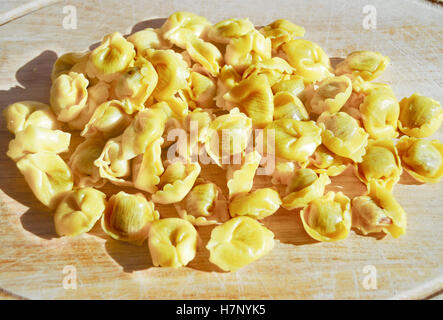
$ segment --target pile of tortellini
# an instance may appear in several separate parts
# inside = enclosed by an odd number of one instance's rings
[[[302,39],[305,29],[286,20],[278,20],[257,30],[249,19],[228,19],[213,25],[205,18],[189,12],[178,12],[171,15],[161,28],[141,30],[125,38],[119,32],[106,35],[98,47],[87,53],[67,53],[58,58],[53,67],[50,105],[29,101],[13,103],[5,111],[8,129],[16,136],[10,143],[7,155],[14,160],[38,200],[54,211],[55,229],[60,236],[75,236],[90,231],[99,219],[103,230],[115,239],[141,245],[147,241],[154,266],[183,267],[194,259],[199,241],[196,227],[215,224],[206,247],[210,253],[210,261],[225,271],[235,271],[267,254],[274,247],[274,234],[258,221],[273,214],[281,207],[290,210],[299,209],[301,220],[307,233],[317,241],[334,241],[347,238],[352,227],[364,234],[382,233],[398,237],[406,231],[406,214],[391,193],[404,168],[418,181],[436,183],[443,176],[443,145],[437,140],[424,140],[438,130],[443,120],[443,112],[439,102],[416,93],[398,102],[390,85],[372,82],[389,65],[389,58],[372,51],[353,51],[333,69],[327,55],[318,44]],[[367,194],[350,199],[341,192],[324,192],[332,177],[340,174],[350,165],[354,165],[356,175],[367,187]],[[219,185],[200,177],[203,164],[216,164],[225,170],[228,194],[224,194]],[[270,187],[253,189],[254,176],[272,160],[275,164],[269,175]],[[135,188],[139,192],[129,193],[122,190],[108,198],[100,189],[107,181],[117,186]],[[66,161],[59,155],[69,150],[71,135],[68,131],[78,131],[83,140]],[[176,206],[177,218],[161,218],[156,204]],[[261,133],[263,148],[255,148],[252,142],[253,132]],[[183,137],[186,144],[177,146],[176,141]]]

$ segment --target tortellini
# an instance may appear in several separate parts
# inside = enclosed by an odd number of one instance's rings
[[[202,181],[196,183],[192,190],[186,196],[183,201],[175,205],[177,211],[180,217],[192,223],[193,225],[200,226],[215,224],[226,221],[229,217],[228,217],[226,201],[223,196],[222,192],[218,186],[215,183]]]
[[[190,36],[196,37],[200,37],[206,30],[210,25],[209,21],[205,17],[199,16],[193,13],[189,12],[176,12],[170,16],[161,28],[162,33],[164,38],[170,41],[177,46],[182,47],[186,45],[186,40],[188,40]]]
[[[42,151],[51,152],[57,154],[68,151],[70,142],[71,134],[58,130],[53,130],[32,125],[25,128],[25,130],[17,132],[15,139],[10,141],[7,156],[16,161],[23,157],[27,154],[31,153],[44,152]]]
[[[229,114],[225,114],[215,118],[209,126],[207,138],[205,142],[205,149],[209,156],[213,159],[215,163],[221,166],[225,159],[242,152],[245,150],[248,144],[252,127],[252,120],[243,113],[241,113],[237,108],[233,108]]]
[[[280,91],[275,94],[273,99],[274,103],[274,112],[273,116],[274,120],[284,119],[305,120],[309,120],[309,116],[307,111],[301,100],[297,96],[290,92],[286,91]]]
[[[64,54],[57,59],[53,66],[51,74],[51,80],[54,81],[62,74],[67,74],[72,71],[72,72],[83,73],[85,72],[86,66],[89,56],[89,52],[82,52],[84,53],[76,52],[70,52],[65,54]]]
[[[152,193],[157,191],[157,186],[160,182],[160,177],[163,173],[164,169],[161,157],[161,146],[163,142],[163,138],[159,138],[148,145],[143,154],[138,155],[132,162],[132,178],[133,186],[138,189]]]
[[[341,75],[345,74],[349,75],[354,78],[359,77],[366,81],[371,81],[378,77],[385,69],[390,63],[390,59],[377,52],[369,51],[355,51],[348,55],[345,60],[341,62],[336,66],[335,71],[335,75]]]
[[[262,127],[273,120],[274,109],[273,96],[271,88],[267,78],[263,75],[255,75],[243,80],[237,85],[232,88],[228,93],[224,95],[224,99],[230,103],[237,106],[249,116],[252,120],[252,124],[258,127]]]
[[[92,117],[97,108],[103,103],[107,101],[109,97],[110,85],[102,81],[100,81],[93,85],[88,87],[88,97],[85,108],[83,108],[79,115],[68,123],[70,129],[75,130],[83,130]]]
[[[296,69],[296,73],[304,78],[305,83],[312,83],[316,81],[320,81],[328,77],[332,77],[330,61],[329,58],[322,48],[315,43],[304,39],[295,39],[283,44],[282,48],[287,57],[289,64]]]
[[[197,72],[191,72],[189,79],[189,87],[188,92],[191,100],[195,102],[196,107],[205,108],[209,108],[213,107],[215,103],[214,99],[216,94],[216,82],[207,76]]]
[[[317,122],[322,129],[322,143],[331,151],[340,156],[351,159],[356,162],[362,162],[362,157],[365,153],[365,149],[368,142],[368,134],[359,126],[357,121],[346,113],[342,112],[339,112],[335,114],[330,114],[329,112],[325,112],[318,118]]]
[[[152,64],[144,58],[139,58],[135,60],[134,66],[129,68],[117,79],[114,82],[113,88],[114,98],[118,100],[122,101],[125,111],[129,114],[144,109],[144,104],[150,96],[158,82],[158,76]]]
[[[254,30],[254,26],[248,18],[243,19],[227,19],[219,22],[211,26],[208,31],[207,37],[212,41],[225,44],[229,43],[230,39],[240,37]]]
[[[127,40],[133,44],[136,51],[139,56],[143,56],[146,49],[168,49],[172,47],[172,44],[167,40],[162,37],[159,29],[146,28],[146,29],[136,32],[128,37]]]
[[[227,64],[222,67],[218,78],[217,83],[215,102],[217,107],[226,110],[231,110],[233,107],[231,103],[227,103],[224,98],[224,95],[228,92],[241,81],[241,77],[235,69],[231,66]]]
[[[271,50],[271,40],[266,38],[256,30],[253,30],[244,35],[236,38],[232,38],[226,48],[224,59],[226,64],[233,66],[236,71],[241,74],[252,64],[259,61],[270,59],[272,55]]]
[[[365,98],[359,108],[364,128],[373,139],[385,138],[392,139],[397,137],[397,123],[400,111],[398,102],[392,90],[388,85],[377,83],[370,83],[363,86],[362,92],[365,94]]]
[[[404,136],[397,142],[397,149],[403,164],[404,169],[416,180],[425,183],[427,182],[432,183],[436,183],[440,181],[443,176],[443,144],[438,141],[440,140],[427,140]]]
[[[161,219],[153,223],[149,231],[149,249],[154,266],[169,267],[177,268],[182,266],[186,266],[189,262],[193,260],[196,254],[198,241],[198,235],[196,230],[192,224],[186,220],[175,218],[168,218],[166,219]]]
[[[321,143],[321,129],[312,121],[301,121],[293,119],[280,119],[270,123],[265,127],[264,134],[263,143],[266,148],[266,154],[275,154],[275,156],[288,160],[302,162],[300,163],[307,162],[309,157],[313,154],[316,149]]]
[[[395,239],[405,233],[407,221],[405,212],[389,190],[372,181],[369,186],[367,195],[357,197],[352,200],[352,227],[357,229],[365,235],[372,233],[390,233]]]
[[[428,97],[415,93],[408,98],[405,98],[400,101],[400,113],[398,125],[400,131],[409,136],[419,138],[429,137],[437,131],[443,122],[443,110],[440,103]]]
[[[120,191],[109,199],[101,221],[103,230],[110,236],[117,240],[129,242],[137,245],[141,245],[147,239],[151,226],[154,221],[159,220],[159,212],[155,210],[153,202],[149,201],[141,194],[129,194],[123,191]]]
[[[348,237],[352,223],[350,199],[341,192],[335,193],[331,191],[322,196],[324,197],[317,198],[310,202],[300,213],[301,219],[305,230],[314,240],[330,242],[344,239]]]
[[[73,178],[71,170],[60,156],[54,153],[48,152],[37,152],[39,153],[29,154],[22,158],[17,163],[17,167],[24,177],[29,186],[38,200],[49,208],[54,208],[60,200],[60,197],[66,192],[72,190],[73,186]]]
[[[263,33],[266,38],[271,38],[272,48],[276,50],[283,44],[291,40],[295,37],[303,37],[305,33],[305,29],[302,27],[294,24],[287,20],[283,19],[279,19],[260,29],[260,32]]]
[[[106,207],[106,195],[98,190],[89,187],[71,191],[62,199],[55,212],[54,219],[55,229],[58,235],[63,236],[76,236],[90,231],[101,217]]]
[[[128,114],[127,114],[123,105],[119,100],[112,100],[103,103],[95,110],[89,121],[85,126],[81,133],[82,136],[86,138],[96,138],[100,137],[106,139],[112,138],[118,136],[123,133],[123,132],[132,121],[132,117]]]
[[[160,50],[148,49],[146,52],[146,57],[154,67],[158,75],[158,82],[153,92],[153,96],[160,101],[170,98],[180,90],[187,87],[187,79],[190,73],[186,63],[181,55],[171,50]]]
[[[80,144],[79,144],[70,158],[68,164],[73,173],[75,186],[83,188],[84,187],[100,187],[105,184],[105,180],[100,175],[99,168],[93,164],[101,155],[104,146],[104,142],[102,139],[92,138],[86,140]]]
[[[69,74],[61,74],[52,84],[50,95],[50,103],[53,110],[57,116],[58,121],[67,122],[74,120],[82,111],[86,106],[88,95],[88,91],[87,89],[89,82],[82,73],[79,74],[71,71]]]
[[[307,205],[312,201],[323,196],[326,185],[332,183],[327,174],[324,173],[319,175],[311,169],[305,168],[301,168],[295,172],[290,181],[287,187],[286,192],[287,195],[282,199],[282,205],[285,209],[290,210],[303,207]]]
[[[392,140],[388,139],[381,139],[377,140],[370,140],[366,149],[366,152],[361,163],[356,164],[356,175],[363,183],[367,184],[371,181],[375,181],[389,190],[392,190],[393,186],[399,181],[402,170],[401,162],[397,151]]]
[[[210,252],[210,256],[209,260],[223,270],[233,272],[259,259],[273,249],[274,245],[274,234],[255,219],[245,216],[240,216],[232,219],[219,226],[215,227],[211,233],[211,237],[206,247]]]
[[[352,160],[336,155],[328,149],[322,144],[316,150],[309,160],[309,162],[315,172],[320,174],[325,173],[329,176],[336,176],[342,173],[348,167]]]
[[[248,152],[244,155],[241,164],[233,164],[228,166],[226,175],[227,185],[229,192],[229,198],[241,193],[247,193],[252,189],[253,185],[253,180],[257,169],[260,164],[262,158],[259,152],[255,151]]]
[[[151,143],[162,136],[165,127],[166,115],[164,111],[159,107],[153,106],[153,107],[142,110],[135,116],[132,122],[121,135],[121,152],[118,159],[124,160],[128,160],[133,158],[140,154],[142,154]]]
[[[159,190],[152,195],[152,199],[155,203],[166,204],[176,203],[182,201],[191,189],[199,175],[201,170],[199,163],[184,163],[179,160],[168,165],[166,169],[160,178],[159,186]]]
[[[92,78],[96,77],[97,78],[104,81],[109,82],[118,78],[121,73],[134,63],[135,52],[134,45],[128,41],[119,33],[115,32],[104,37],[101,44],[90,53],[86,69],[87,75]]]
[[[258,219],[263,219],[275,213],[279,208],[282,202],[280,198],[279,193],[275,190],[271,188],[261,188],[263,189],[258,189],[250,193],[246,193],[240,194],[234,197],[231,201],[229,205],[229,210],[231,217],[242,216],[247,216]]]
[[[248,67],[243,73],[242,78],[245,79],[255,75],[265,75],[271,87],[283,79],[290,76],[295,70],[284,59],[277,57],[272,58],[257,62]]]
[[[305,29],[282,18],[257,29],[248,18],[226,19],[213,25],[204,17],[188,12],[176,12],[159,28],[147,28],[127,36],[117,32],[106,35],[98,46],[86,52],[68,52],[58,58],[52,68],[49,104],[33,101],[19,101],[8,106],[3,112],[8,130],[13,134],[7,154],[16,164],[37,199],[54,212],[53,221],[58,235],[72,237],[91,231],[99,219],[106,234],[114,239],[140,245],[147,242],[154,266],[179,268],[188,265],[194,258],[201,242],[196,229],[214,225],[208,244],[209,261],[225,271],[234,272],[270,252],[274,246],[274,234],[259,222],[281,211],[298,209],[305,232],[317,241],[335,241],[347,238],[352,227],[359,234],[391,234],[395,239],[406,232],[406,214],[391,193],[404,168],[417,181],[436,183],[443,177],[443,145],[439,140],[421,140],[437,132],[443,121],[443,111],[439,102],[416,93],[398,102],[390,85],[373,82],[386,68],[391,60],[378,52],[366,51],[352,52],[334,68],[324,50],[316,43],[303,39]],[[367,193],[351,200],[341,192],[328,191],[344,188],[330,182],[350,181],[348,176],[331,179],[345,171],[352,163],[357,177],[367,188]],[[177,218],[161,219],[158,209],[176,209]],[[99,190],[108,182],[112,183],[105,193]]]
[[[339,111],[350,97],[352,90],[352,84],[350,79],[345,76],[339,77],[333,77],[324,79],[320,84],[318,88],[315,92],[310,102],[310,111],[316,114],[320,114],[326,111],[331,113],[335,113]]]
[[[26,129],[30,125],[54,130],[59,129],[61,125],[56,118],[49,105],[34,101],[20,101],[22,102],[17,102],[10,105],[3,111],[5,117],[8,130],[14,134]]]
[[[94,165],[99,168],[99,173],[100,177],[106,179],[112,183],[119,186],[123,186],[132,187],[133,184],[130,178],[131,172],[131,161],[127,159],[121,159],[120,155],[122,151],[121,135],[120,137],[111,139],[106,142],[99,157],[94,161]]]

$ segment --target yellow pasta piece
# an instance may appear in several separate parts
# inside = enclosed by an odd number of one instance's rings
[[[105,180],[100,175],[99,168],[94,165],[94,161],[100,157],[105,143],[102,139],[98,138],[87,139],[80,144],[79,144],[70,158],[68,164],[72,171],[74,176],[75,187],[100,187],[105,184]]]
[[[210,252],[210,262],[216,265],[226,271],[234,272],[243,267],[257,260],[271,251],[274,246],[274,234],[255,219],[245,216],[239,216],[228,221],[221,225],[214,228],[211,233],[211,237],[206,247]]]
[[[271,188],[261,188],[263,189],[258,189],[250,193],[246,193],[240,194],[234,197],[231,201],[229,205],[229,210],[231,217],[242,216],[248,216],[257,219],[263,219],[274,214],[279,208],[282,203],[278,192]]]
[[[372,233],[388,233],[395,238],[397,238],[405,233],[407,224],[406,213],[400,205],[395,199],[389,190],[381,186],[374,181],[371,181],[368,187],[368,191],[367,195],[357,197],[352,200],[352,227],[357,229],[365,235]]]
[[[63,194],[73,188],[73,177],[70,169],[60,156],[56,154],[48,152],[38,152],[40,153],[28,154],[17,162],[17,167],[24,177],[29,186],[38,200],[49,208],[55,208]]]
[[[289,64],[296,69],[296,74],[302,76],[304,79],[305,83],[312,83],[332,76],[329,58],[322,48],[315,43],[304,39],[297,39],[295,40],[291,40],[283,45],[282,48],[287,57]]]
[[[124,160],[128,160],[133,158],[142,153],[146,150],[147,146],[157,139],[161,137],[164,131],[166,119],[167,116],[161,107],[155,106],[138,112],[134,118],[130,126],[127,127],[121,136],[121,152],[119,159]],[[164,102],[160,102],[160,104],[164,104]]]
[[[386,138],[390,139],[398,137],[397,128],[397,124],[400,110],[399,108],[399,104],[392,90],[388,85],[380,83],[363,83],[361,91],[365,96],[363,102],[360,104],[359,109],[363,125],[365,129],[373,139]]]
[[[134,66],[129,68],[117,79],[113,83],[113,98],[121,101],[127,113],[131,114],[136,111],[144,110],[144,104],[150,96],[158,82],[158,76],[152,64],[144,58],[139,58],[135,60]]]
[[[219,75],[217,80],[216,99],[215,97],[216,106],[225,110],[230,110],[233,108],[232,104],[225,102],[224,95],[228,92],[241,81],[241,77],[233,67],[229,65],[226,65],[222,67]]]
[[[176,12],[169,17],[161,28],[161,30],[163,37],[180,48],[184,48],[186,45],[186,41],[191,37],[199,37],[203,35],[209,27],[210,25],[209,21],[205,17],[199,16],[193,13],[187,12]]]
[[[89,56],[90,52],[82,52],[84,53],[76,52],[71,52],[61,55],[63,56],[58,57],[53,66],[51,74],[51,80],[54,81],[62,74],[67,74],[72,71],[79,73],[85,73],[86,66]]]
[[[197,231],[191,223],[185,220],[176,218],[168,218],[166,219],[160,219],[153,224],[149,232],[149,248],[154,266],[169,267],[177,268],[180,267],[185,266],[194,259],[197,250],[198,236]]]
[[[88,92],[87,88],[90,82],[85,78],[83,74],[79,74],[71,71],[70,73],[61,75],[53,82],[50,93],[50,103],[53,110],[57,116],[58,121],[69,122],[79,116],[82,111],[86,106],[88,96]]]
[[[233,108],[229,114],[222,115],[214,119],[209,127],[208,132],[207,139],[205,142],[205,149],[209,156],[220,166],[221,166],[225,159],[229,158],[233,155],[239,154],[245,150],[248,144],[252,127],[252,120],[235,108]]]
[[[300,213],[301,218],[305,231],[314,239],[320,241],[328,241],[326,242],[341,240],[348,237],[351,227],[351,212],[350,199],[341,192],[336,193],[332,192],[329,192],[322,197],[315,199],[308,204]]]
[[[91,188],[83,188],[71,191],[62,199],[55,212],[54,219],[55,229],[58,235],[63,236],[69,236],[73,237],[90,231],[101,217],[106,207],[106,195],[98,190]]]
[[[342,173],[349,165],[351,161],[348,159],[337,155],[332,152],[328,149],[322,144],[316,150],[312,156],[309,161],[310,165],[312,165],[312,168],[316,173],[321,174],[325,173],[329,176],[336,176]]]
[[[209,42],[206,42],[199,38],[195,37],[191,37],[186,43],[186,49],[192,59],[203,66],[212,76],[216,76],[219,74],[221,65],[223,64],[223,57],[221,53],[217,47]]]
[[[57,154],[68,151],[71,135],[70,133],[65,132],[58,130],[54,130],[30,125],[23,130],[16,133],[16,138],[10,141],[7,156],[11,158],[12,160],[17,161],[21,158],[30,153],[47,152],[51,152]]]
[[[143,56],[146,49],[169,49],[173,46],[170,42],[162,37],[160,29],[147,28],[140,31],[136,32],[128,37],[127,40],[133,44],[136,51],[139,56]]]
[[[370,181],[374,181],[389,190],[392,190],[393,186],[399,181],[402,171],[401,161],[393,142],[391,139],[381,139],[377,140],[370,140],[366,149],[366,153],[363,157],[363,161],[361,163],[355,164],[356,174],[359,179],[367,185]]]
[[[257,62],[248,67],[244,72],[242,76],[244,80],[245,79],[255,75],[262,75],[262,74],[266,76],[271,87],[277,83],[284,78],[289,76],[295,71],[284,59],[277,57],[273,57],[273,58]]]
[[[309,156],[311,156],[321,142],[321,129],[312,121],[301,121],[293,119],[280,119],[272,122],[265,127],[264,134],[264,145],[267,154],[273,154],[271,144],[274,144],[274,153],[277,157],[293,161],[297,161],[302,163],[308,161]]]
[[[160,182],[160,177],[164,171],[161,156],[161,147],[163,143],[163,138],[158,138],[148,145],[145,151],[141,154],[134,158],[132,162],[132,172],[133,186],[138,189],[152,193],[157,191],[157,186]]]
[[[132,187],[133,183],[130,178],[131,172],[131,164],[130,160],[126,159],[120,159],[120,156],[122,148],[122,141],[121,136],[117,137],[118,138],[113,138],[107,141],[99,157],[94,161],[94,165],[99,168],[99,173],[100,177],[106,179],[112,183],[118,186],[123,186]]]
[[[158,50],[148,49],[146,52],[146,57],[153,65],[158,75],[158,82],[153,93],[154,98],[160,101],[171,97],[178,92],[178,91],[187,87],[187,79],[190,73],[186,63],[181,55],[171,50]]]
[[[351,81],[348,77],[344,76],[338,77],[333,77],[322,80],[310,101],[310,110],[312,113],[319,114],[323,113],[325,111],[332,113],[338,112],[344,105],[349,98],[352,92],[352,85]]]
[[[160,178],[160,182],[158,186],[159,190],[152,195],[152,202],[163,204],[169,204],[182,201],[189,192],[193,186],[200,173],[201,169],[200,165],[197,163],[184,163],[180,161],[177,161],[170,164]]]
[[[443,110],[439,102],[428,97],[415,93],[408,98],[405,98],[400,101],[400,114],[398,124],[399,130],[405,134],[412,137],[421,138],[428,137],[435,133],[440,127],[443,121]]]
[[[30,125],[54,130],[59,129],[61,125],[56,118],[49,105],[34,101],[20,101],[22,102],[17,102],[10,105],[2,112],[6,120],[6,124],[9,131],[14,134],[25,129]]]
[[[288,91],[280,91],[275,94],[273,99],[274,103],[274,112],[273,116],[274,120],[284,119],[305,120],[309,120],[309,116],[307,111],[301,100],[297,96],[292,93]]]
[[[282,44],[286,43],[291,40],[295,37],[303,37],[305,33],[305,29],[303,27],[296,25],[289,21],[284,19],[279,19],[259,30],[267,38],[271,39],[273,49],[278,50]]]
[[[103,103],[97,107],[89,121],[85,126],[80,135],[86,138],[101,137],[105,139],[113,138],[120,135],[129,126],[132,121],[132,117],[126,113],[123,104],[117,100],[112,100]]]
[[[226,202],[220,189],[215,183],[202,181],[195,185],[182,202],[175,204],[175,207],[180,218],[184,219],[197,226],[202,226],[216,224],[223,222],[229,219],[228,211]]]
[[[191,72],[189,79],[188,87],[187,91],[191,100],[195,102],[197,107],[204,108],[209,108],[213,107],[215,103],[214,99],[216,94],[216,82],[212,79],[200,73],[196,72]]]
[[[267,79],[264,75],[255,75],[241,81],[238,85],[234,86],[229,92],[224,95],[224,99],[233,105],[237,106],[247,114],[252,120],[252,124],[258,127],[262,127],[273,120],[274,107],[272,90]]]
[[[304,82],[302,77],[301,76],[292,74],[293,75],[284,75],[281,80],[276,83],[272,86],[272,90],[274,94],[276,94],[280,92],[288,92],[296,96],[298,96],[305,88]]]
[[[91,78],[97,77],[99,79],[109,83],[119,77],[120,73],[127,69],[134,62],[135,52],[134,45],[128,41],[119,33],[115,32],[105,36],[103,39],[101,44],[91,52],[86,69],[87,74]]]
[[[155,210],[154,203],[146,200],[146,198],[141,194],[129,194],[123,191],[120,191],[109,199],[101,221],[103,231],[114,239],[131,243],[138,245],[142,245],[147,238],[151,227],[155,221],[159,220],[159,212]]]
[[[230,39],[240,37],[254,30],[254,26],[251,21],[247,17],[242,19],[227,19],[219,22],[214,25],[210,26],[207,36],[210,40],[216,42],[225,44],[229,43]]]
[[[262,157],[256,150],[244,154],[243,160],[241,164],[233,164],[228,166],[226,175],[227,185],[229,192],[229,198],[241,193],[247,193],[252,189],[254,177],[257,169],[260,163]]]
[[[336,67],[335,72],[336,75],[341,75],[345,74],[349,75],[354,78],[360,77],[366,81],[371,81],[378,77],[386,68],[389,65],[390,61],[389,57],[383,55],[377,52],[369,51],[356,51],[349,54],[344,61],[340,62]]]
[[[274,171],[272,172],[271,183],[275,185],[288,185],[294,174],[299,167],[294,161],[289,161],[284,159],[276,158],[274,160],[275,162]]]
[[[440,181],[443,176],[443,144],[438,140],[427,140],[404,136],[398,142],[396,146],[404,168],[412,177],[418,181],[425,183],[436,183]]]
[[[327,174],[324,173],[319,175],[312,170],[313,169],[301,168],[295,172],[286,189],[286,196],[282,200],[282,207],[288,210],[304,207],[314,200],[323,196],[326,185],[330,184],[331,182]]]
[[[330,150],[336,154],[346,158],[350,158],[355,162],[362,162],[362,157],[365,153],[365,149],[368,142],[368,135],[363,128],[359,127],[358,123],[354,118],[343,112],[339,112],[335,114],[331,114],[328,112],[324,112],[317,120],[318,125],[322,128],[322,143]]]
[[[109,97],[110,85],[102,81],[100,81],[93,85],[88,87],[88,98],[85,107],[75,119],[71,120],[68,124],[70,129],[75,130],[83,130],[92,117],[97,108],[103,103],[107,101]]]
[[[262,34],[255,30],[253,30],[246,34],[237,38],[232,38],[226,48],[224,59],[226,64],[232,65],[237,72],[241,74],[253,63],[271,58],[271,43],[270,39],[266,39]]]

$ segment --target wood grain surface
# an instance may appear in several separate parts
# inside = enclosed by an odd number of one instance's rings
[[[270,254],[235,273],[225,273],[208,262],[208,251],[204,248],[212,227],[199,228],[202,244],[195,259],[188,267],[177,270],[152,266],[147,246],[137,247],[112,240],[97,226],[88,234],[72,239],[57,237],[54,230],[51,213],[36,200],[14,164],[5,154],[12,135],[7,132],[4,119],[0,119],[0,298],[61,299],[137,299],[389,299],[404,299],[437,298],[443,287],[443,183],[423,185],[415,182],[405,173],[393,193],[408,214],[408,233],[400,239],[364,237],[352,232],[348,239],[335,243],[319,243],[311,239],[303,230],[298,212],[281,210],[262,222],[276,234],[276,247]],[[148,27],[159,27],[167,16],[176,11],[187,10],[206,16],[213,22],[232,17],[248,17],[257,25],[264,25],[278,18],[286,18],[307,28],[306,38],[320,44],[331,57],[341,57],[354,50],[364,49],[380,51],[391,58],[392,64],[379,80],[390,84],[399,99],[415,91],[443,102],[443,8],[420,1],[370,1],[377,13],[377,29],[366,30],[363,26],[365,1],[294,1],[290,0],[206,1],[202,0],[146,1],[89,0],[85,1],[65,1],[39,10],[0,26],[0,109],[18,100],[48,101],[50,69],[59,54],[69,51],[82,51],[101,40],[102,36],[115,30],[127,34]],[[329,190],[339,190],[351,197],[365,193],[365,188],[354,176],[351,167],[342,175],[334,178]],[[75,4],[78,21],[77,30],[63,29],[64,6]],[[377,274],[377,290],[366,290],[362,284],[366,274],[362,270],[368,265],[375,266]],[[77,290],[63,289],[64,269],[68,265],[77,269]],[[222,185],[226,183],[224,173],[216,167],[204,168],[204,176]],[[24,1],[3,1],[0,5],[0,12],[4,13],[21,5]],[[172,207],[159,206],[163,217],[177,215]],[[267,179],[256,178],[255,187],[267,186]],[[433,137],[443,141],[443,128]],[[108,185],[105,189],[109,195],[117,190]]]

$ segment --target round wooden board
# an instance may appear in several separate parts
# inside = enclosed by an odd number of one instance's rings
[[[147,246],[137,247],[111,240],[96,226],[91,233],[72,239],[56,237],[54,230],[51,213],[37,202],[12,161],[5,156],[11,135],[7,132],[3,116],[0,125],[0,284],[2,295],[36,299],[136,299],[311,299],[424,298],[443,289],[443,253],[442,249],[443,209],[443,184],[418,185],[405,173],[393,192],[408,214],[408,234],[398,239],[387,238],[380,240],[351,233],[349,239],[336,243],[319,243],[312,240],[304,231],[297,211],[281,210],[263,221],[275,234],[277,241],[274,251],[236,273],[225,273],[208,262],[208,251],[204,247],[211,231],[210,227],[198,228],[203,241],[197,256],[188,267],[179,269],[157,268],[152,266]],[[366,1],[293,1],[289,0],[267,1],[207,1],[199,0],[159,1],[75,1],[78,23],[75,31],[63,28],[63,20],[70,10],[64,8],[72,2],[62,2],[39,10],[0,26],[0,109],[18,100],[48,101],[50,69],[57,56],[68,51],[81,51],[96,43],[107,33],[117,31],[127,34],[145,27],[159,27],[167,16],[176,11],[187,10],[206,16],[213,22],[232,17],[248,17],[257,25],[263,25],[279,18],[286,18],[306,28],[306,38],[320,44],[331,57],[341,57],[354,50],[365,49],[379,51],[391,58],[392,64],[379,81],[390,83],[399,99],[416,91],[443,102],[443,25],[443,8],[420,1],[371,1],[377,20],[376,29],[365,30],[363,23],[368,11],[364,11]],[[365,188],[354,176],[351,168],[335,179],[329,190],[342,191],[351,197],[365,193]],[[64,289],[65,266],[76,267],[77,289]],[[376,267],[377,289],[364,289],[365,266]],[[225,186],[225,175],[218,167],[205,168],[204,176]],[[25,1],[2,1],[2,12],[16,7]],[[162,216],[175,216],[175,210],[160,206]],[[267,185],[266,179],[256,179],[255,187]],[[433,138],[443,139],[443,128]],[[105,191],[111,193],[116,190],[108,186]]]

